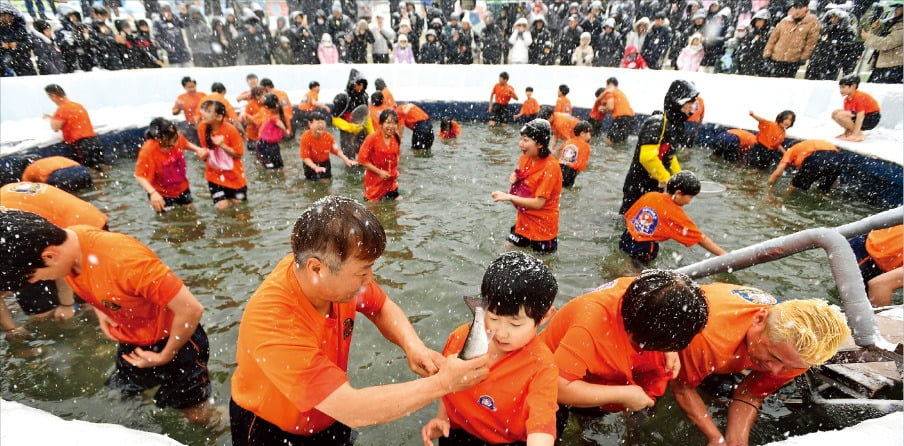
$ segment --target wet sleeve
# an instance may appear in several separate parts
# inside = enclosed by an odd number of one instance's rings
[[[538,198],[541,197],[549,200],[561,186],[561,169],[557,162],[548,163],[535,189],[534,196]]]
[[[361,313],[369,316],[379,312],[382,308],[385,302],[388,297],[384,290],[374,281],[371,281],[366,291],[359,296],[356,305],[356,310]]]
[[[553,364],[545,364],[538,372],[530,382],[525,403],[527,407],[527,417],[525,424],[527,434],[536,433],[545,433],[556,436],[556,413],[558,409],[557,398],[559,369]]]
[[[154,168],[150,153],[149,141],[146,141],[140,150],[136,161],[134,173],[135,176],[143,178],[153,183],[154,176]]]
[[[572,381],[581,379],[588,374],[589,366],[586,356],[595,350],[593,337],[584,327],[570,327],[560,342],[554,354],[554,359],[559,372],[559,376],[567,380]]]
[[[164,307],[173,299],[183,286],[183,281],[179,278],[148,248],[137,241],[126,236],[121,236],[116,239],[116,255],[120,260],[117,267],[125,273],[120,276],[125,283],[120,287],[123,291],[130,292],[135,296]]]
[[[371,163],[370,158],[370,154],[372,149],[373,141],[373,137],[367,137],[364,141],[360,147],[358,152],[357,161],[361,164],[367,163]]]

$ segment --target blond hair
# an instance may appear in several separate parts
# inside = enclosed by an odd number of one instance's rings
[[[776,305],[771,308],[766,325],[767,335],[772,342],[777,344],[787,342],[791,343],[804,361],[812,366],[822,364],[835,355],[842,343],[851,334],[845,318],[837,306],[831,305],[820,299],[809,299],[805,300],[791,300]]]

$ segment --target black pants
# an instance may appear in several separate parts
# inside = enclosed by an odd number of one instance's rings
[[[559,164],[562,172],[562,183],[563,187],[572,187],[578,173],[576,170],[571,167],[564,164]]]
[[[489,443],[474,436],[462,429],[450,429],[450,434],[448,438],[444,437],[439,437],[439,445],[442,446],[518,446],[524,446],[526,442],[517,442],[498,444],[500,443]]]
[[[770,73],[772,77],[795,78],[801,63],[796,62],[781,62],[770,60]]]
[[[76,141],[71,144],[72,147],[76,156],[76,161],[88,167],[95,167],[106,163],[104,147],[99,142],[96,137],[88,137]]]
[[[357,434],[349,427],[342,424],[337,421],[327,429],[316,433],[310,436],[306,436],[289,433],[240,406],[231,399],[230,404],[230,423],[233,446],[264,446],[273,445],[296,446],[344,446],[353,445]]]
[[[607,134],[609,140],[614,143],[620,143],[625,141],[633,130],[635,122],[635,116],[622,116],[615,118]]]
[[[431,149],[434,139],[434,135],[431,123],[429,119],[416,123],[414,126],[412,136],[412,150],[427,150]]]
[[[759,143],[757,143],[747,152],[745,160],[747,167],[770,170],[775,167],[781,159],[782,155],[779,150],[771,150]]]

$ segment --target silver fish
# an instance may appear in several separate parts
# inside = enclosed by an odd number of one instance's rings
[[[469,330],[464,346],[458,356],[462,359],[467,360],[478,357],[487,353],[489,344],[489,340],[485,325],[485,309],[488,301],[483,297],[479,297],[464,296],[464,301],[474,314],[474,318]]]

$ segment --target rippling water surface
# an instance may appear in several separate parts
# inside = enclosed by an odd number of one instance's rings
[[[181,277],[207,309],[203,318],[212,349],[209,365],[216,404],[225,406],[229,398],[229,378],[235,366],[235,341],[244,304],[271,269],[289,250],[289,234],[297,215],[313,201],[331,193],[362,199],[361,171],[345,169],[335,158],[332,184],[305,182],[296,144],[284,145],[285,170],[276,173],[259,169],[251,156],[245,157],[250,190],[248,206],[218,214],[210,203],[202,166],[189,152],[190,178],[198,209],[155,216],[132,174],[134,160],[121,160],[97,181],[97,189],[81,195],[110,215],[110,229],[130,234],[148,245]],[[408,314],[427,345],[440,351],[450,330],[471,318],[460,296],[478,292],[484,267],[506,248],[505,237],[516,216],[512,205],[490,201],[490,192],[507,188],[507,178],[518,162],[517,128],[492,129],[466,123],[457,145],[436,144],[429,155],[413,154],[406,136],[400,170],[401,202],[367,204],[384,225],[388,238],[387,251],[374,267],[377,280]],[[113,423],[165,434],[187,444],[228,444],[228,425],[218,430],[188,426],[177,411],[156,409],[149,393],[140,398],[124,399],[103,385],[112,366],[115,346],[101,335],[92,316],[84,315],[66,323],[29,322],[30,337],[19,343],[0,340],[2,397],[37,407],[66,418]],[[683,167],[728,187],[722,194],[702,195],[684,209],[706,234],[728,251],[807,228],[840,225],[882,210],[853,200],[843,191],[829,195],[816,192],[784,195],[785,179],[774,192],[765,187],[767,173],[739,169],[709,158],[709,151],[697,149],[679,155]],[[562,192],[559,253],[543,257],[559,281],[558,306],[609,279],[634,272],[617,247],[623,225],[617,216],[622,184],[634,148],[632,144],[613,148],[595,140],[589,169],[578,177],[575,188]],[[564,438],[564,444],[612,444],[647,445],[704,444],[703,439],[667,395],[655,410],[631,416],[613,415],[596,419],[574,418]],[[823,251],[812,251],[715,278],[719,280],[761,287],[783,298],[819,297],[838,300]],[[373,325],[365,321],[356,332],[348,371],[355,387],[413,380],[401,351],[381,337]],[[812,430],[820,421],[793,413],[773,397],[755,427],[752,440],[761,443]],[[358,445],[419,444],[420,426],[435,414],[435,404],[389,425],[361,429]],[[682,266],[706,258],[706,250],[666,241],[654,266],[665,268]],[[724,422],[723,406],[714,415]]]

